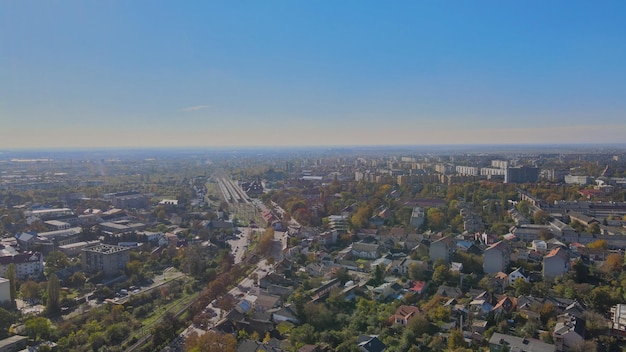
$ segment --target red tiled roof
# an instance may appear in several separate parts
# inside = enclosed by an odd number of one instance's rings
[[[424,288],[425,288],[426,284],[426,282],[424,281],[415,281],[413,285],[410,289],[411,291],[415,291],[416,292],[421,293]]]

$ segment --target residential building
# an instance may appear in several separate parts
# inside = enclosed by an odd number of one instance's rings
[[[7,278],[0,277],[0,303],[6,303],[11,301],[10,290],[10,280],[6,279]]]
[[[506,168],[505,177],[504,183],[533,183],[538,182],[539,178],[540,168],[523,166],[521,167],[510,167]]]
[[[508,275],[508,281],[509,285],[513,285],[514,283],[517,279],[521,279],[526,282],[530,282],[529,277],[529,276],[525,274],[523,268],[522,269],[521,267],[516,269]]]
[[[0,352],[10,352],[26,350],[26,349],[29,344],[30,339],[26,336],[14,335],[1,340],[0,341]]]
[[[564,180],[566,184],[587,185],[591,183],[591,177],[587,176],[583,176],[565,175]]]
[[[42,253],[38,252],[28,252],[22,253],[13,252],[0,256],[0,276],[5,277],[7,266],[12,263],[16,266],[16,277],[19,279],[38,278],[42,275],[44,266]]]
[[[508,245],[504,241],[500,241],[493,244],[486,249],[483,254],[483,269],[486,274],[493,274],[505,271],[510,261],[510,250]]]
[[[511,351],[522,352],[556,352],[556,346],[552,344],[549,344],[539,340],[530,338],[523,338],[499,333],[495,332],[489,340],[489,352],[507,352]]]
[[[618,304],[610,309],[611,315],[611,322],[612,326],[611,327],[614,332],[621,336],[626,336],[626,304]]]
[[[330,229],[335,231],[340,235],[346,233],[348,229],[348,217],[343,215],[332,215],[328,217],[328,225]]]
[[[560,247],[557,247],[548,253],[543,259],[543,277],[546,279],[553,279],[566,273],[569,269],[569,255],[566,250]]]
[[[377,336],[361,335],[357,338],[357,342],[359,350],[363,352],[383,352],[386,350],[386,346]]]
[[[410,220],[410,224],[416,228],[420,228],[424,222],[425,216],[424,208],[420,207],[414,207],[411,216]]]
[[[455,170],[457,174],[471,176],[478,176],[480,172],[480,171],[478,167],[468,166],[460,166],[460,165],[455,167]]]
[[[401,305],[396,311],[389,319],[393,324],[398,324],[406,326],[411,319],[417,316],[421,313],[418,307],[405,305]]]
[[[130,259],[130,249],[126,247],[104,244],[98,246],[82,249],[82,265],[84,270],[92,272],[97,272],[102,271],[106,275],[112,275],[117,273],[125,268]]]
[[[380,247],[378,244],[372,243],[359,242],[356,242],[352,244],[351,254],[359,258],[372,259],[377,259],[380,255]]]
[[[585,336],[585,322],[583,319],[567,314],[558,316],[557,323],[554,328],[553,337],[558,351],[564,351],[568,350],[584,340]]]
[[[451,236],[447,236],[435,241],[431,243],[429,250],[430,261],[434,261],[441,258],[446,264],[450,262],[454,253],[456,249],[456,244],[454,238]]]

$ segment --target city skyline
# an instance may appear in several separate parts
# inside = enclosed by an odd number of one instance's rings
[[[154,1],[87,3],[76,1],[48,4],[31,1],[1,2],[0,8],[0,149],[32,148],[169,147],[370,145],[623,143],[626,132],[626,71],[622,64],[626,60],[625,26],[626,5],[620,2],[549,4],[539,2],[507,3],[483,1],[476,3],[451,3],[402,2],[386,5],[370,2],[312,3],[277,2],[267,3],[194,2],[185,4]]]

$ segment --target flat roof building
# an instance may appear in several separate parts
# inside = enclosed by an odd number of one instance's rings
[[[82,266],[85,271],[94,272],[102,271],[106,275],[112,275],[117,273],[125,268],[130,259],[130,248],[105,244],[104,244],[93,247],[82,249]]]

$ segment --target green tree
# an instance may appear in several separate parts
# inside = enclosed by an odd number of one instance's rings
[[[448,281],[450,277],[450,272],[446,264],[441,264],[437,266],[434,269],[432,277],[432,281],[436,283],[437,285],[441,285]]]
[[[465,348],[467,345],[462,334],[460,330],[456,329],[455,330],[451,330],[448,339],[448,349],[450,350],[454,350],[458,348]]]
[[[430,328],[430,323],[426,317],[422,315],[420,315],[411,319],[408,323],[408,329],[409,329],[413,332],[415,336],[421,336],[424,334],[428,333]]]
[[[17,318],[14,314],[7,310],[1,307],[0,308],[0,339],[2,339],[8,337],[8,334],[10,326],[15,322]]]
[[[594,223],[589,224],[588,228],[588,232],[592,233],[593,234],[600,234],[601,231],[599,223],[594,222]]]
[[[514,282],[512,286],[515,290],[516,296],[525,295],[526,295],[530,294],[532,287],[532,285],[521,278],[517,278]]]
[[[44,317],[33,317],[35,318],[28,319],[25,323],[25,329],[29,337],[36,341],[38,341],[43,338],[44,339],[49,338],[51,331],[51,324],[50,320]]]
[[[48,314],[53,315],[60,313],[60,307],[59,303],[60,299],[60,282],[58,278],[54,273],[48,278],[47,289],[47,296],[46,309]]]
[[[58,251],[52,251],[45,259],[45,267],[44,271],[46,276],[53,274],[60,270],[64,269],[70,266],[70,262],[66,254],[62,252]]]
[[[41,290],[39,285],[35,282],[31,280],[28,280],[20,285],[20,292],[23,298],[27,300],[37,300],[41,298]]]
[[[10,281],[10,297],[12,303],[17,298],[16,287],[17,278],[16,277],[16,267],[14,263],[10,263],[7,267],[5,274],[6,278]]]

